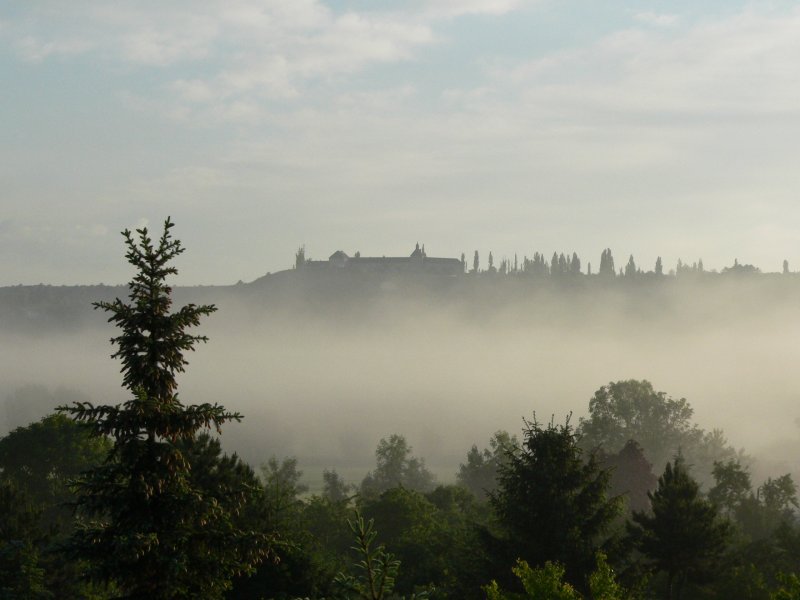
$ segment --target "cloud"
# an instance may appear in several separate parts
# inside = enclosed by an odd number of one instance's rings
[[[33,36],[27,35],[16,40],[14,45],[19,55],[25,60],[29,62],[39,63],[53,56],[66,56],[77,55],[85,53],[92,49],[93,46],[92,41],[72,38],[68,38],[52,41],[42,41]]]
[[[800,52],[800,11],[795,10],[787,14],[762,14],[746,11],[721,21],[699,25],[687,30],[666,33],[636,29],[618,31],[585,48],[571,49],[506,69],[496,69],[497,82],[511,89],[524,90],[528,100],[542,106],[581,113],[593,119],[601,112],[695,116],[728,117],[737,114],[797,113],[800,106],[800,80],[794,76],[792,66]]]
[[[163,67],[180,62],[201,60],[209,56],[217,33],[216,27],[206,19],[195,20],[189,19],[184,28],[179,30],[160,30],[147,27],[130,32],[121,36],[120,41],[122,55],[128,60],[138,64]]]
[[[296,0],[292,2],[269,0],[259,2],[204,0],[192,4],[190,11],[179,3],[164,4],[156,10],[147,4],[109,3],[63,8],[53,5],[47,10],[32,10],[23,17],[7,23],[5,34],[13,39],[17,51],[26,59],[40,61],[53,55],[83,52],[93,49],[111,57],[141,65],[161,67],[202,60],[210,62],[218,85],[229,82],[232,94],[239,87],[287,88],[287,81],[349,73],[374,64],[409,59],[415,49],[434,42],[430,16],[405,12],[347,12],[339,15],[317,0]],[[85,10],[82,21],[75,22],[74,14]],[[478,10],[478,1],[465,11]],[[70,26],[58,26],[61,17]]]
[[[435,18],[450,18],[465,15],[501,15],[515,10],[526,4],[525,0],[428,0],[425,4],[425,14]]]
[[[639,12],[634,15],[634,19],[639,22],[649,25],[660,27],[669,27],[677,24],[679,19],[678,15],[652,12]]]

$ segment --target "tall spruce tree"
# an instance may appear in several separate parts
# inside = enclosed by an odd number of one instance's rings
[[[114,583],[124,598],[220,598],[235,574],[251,570],[270,550],[270,536],[244,529],[233,516],[248,502],[251,486],[237,484],[226,490],[205,490],[200,472],[193,473],[186,447],[201,429],[215,428],[218,433],[222,423],[242,418],[217,404],[185,405],[178,399],[176,376],[188,365],[184,354],[208,338],[187,333],[216,308],[212,305],[187,305],[171,313],[171,289],[165,281],[178,270],[169,263],[185,249],[170,235],[173,224],[168,217],[161,238],[154,242],[146,228],[124,232],[127,261],[137,270],[129,285],[129,301],[97,302],[93,307],[106,311],[121,333],[110,341],[118,348],[112,356],[122,362],[123,385],[133,396],[123,404],[114,406],[80,402],[59,409],[90,425],[94,436],[109,436],[114,444],[103,464],[86,473],[77,483],[79,527],[71,539],[70,552],[88,561],[91,579]]]

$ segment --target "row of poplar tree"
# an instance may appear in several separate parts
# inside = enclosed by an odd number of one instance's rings
[[[628,277],[628,278],[646,275],[661,277],[665,275],[662,259],[658,256],[652,270],[642,269],[631,254],[626,264],[617,270],[611,250],[607,248],[602,251],[598,270],[594,273],[591,262],[587,264],[585,274],[582,270],[582,263],[576,252],[566,254],[554,252],[549,261],[543,253],[535,252],[532,259],[524,255],[520,261],[516,254],[513,259],[504,258],[496,265],[492,251],[488,256],[488,268],[481,269],[479,252],[475,249],[471,270],[467,268],[466,256],[462,253],[461,260],[464,270],[472,274],[484,273],[510,275],[525,275],[539,277],[564,277],[596,274],[602,278]],[[708,274],[701,259],[690,264],[679,258],[675,268],[667,274],[677,276]],[[760,273],[760,269],[748,264],[740,264],[736,258],[733,265],[722,269],[721,273],[744,274]],[[783,274],[789,274],[788,260],[783,260]]]

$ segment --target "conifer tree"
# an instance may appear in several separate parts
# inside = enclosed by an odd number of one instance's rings
[[[633,255],[631,254],[628,262],[625,269],[625,277],[631,277],[637,275],[637,268],[634,259]]]
[[[185,354],[207,338],[187,333],[216,308],[212,305],[187,305],[171,313],[171,289],[165,281],[178,270],[169,263],[184,250],[179,240],[171,238],[172,222],[167,218],[161,238],[154,242],[146,228],[124,232],[128,261],[137,271],[129,285],[129,301],[97,302],[94,307],[105,311],[121,332],[110,341],[118,348],[112,356],[122,361],[123,385],[132,395],[123,405],[93,405],[85,401],[60,409],[89,424],[94,435],[111,437],[113,445],[105,462],[77,481],[79,526],[71,541],[71,553],[89,561],[91,579],[115,583],[125,598],[220,598],[236,573],[250,571],[269,551],[270,536],[242,530],[233,517],[247,501],[250,487],[235,486],[229,495],[218,489],[211,493],[203,489],[201,473],[194,473],[185,449],[201,429],[218,429],[225,421],[242,419],[219,404],[185,405],[178,399],[176,377],[187,365]]]
[[[616,276],[614,261],[610,248],[606,248],[601,254],[601,260],[598,274],[605,277],[612,278]]]
[[[667,596],[669,600],[680,599],[684,585],[687,581],[714,573],[714,566],[724,549],[730,534],[730,524],[719,518],[715,506],[700,496],[698,483],[689,475],[682,458],[678,457],[672,462],[667,464],[663,475],[659,477],[657,489],[648,495],[651,502],[651,512],[633,512],[633,524],[629,523],[629,534],[640,551],[650,560],[654,567],[667,573]]]
[[[507,552],[538,567],[549,561],[558,561],[566,567],[568,580],[579,587],[586,588],[589,575],[595,568],[595,555],[603,535],[621,509],[621,499],[606,497],[610,481],[610,472],[601,468],[592,453],[585,457],[578,444],[576,435],[569,423],[557,426],[552,422],[545,427],[535,421],[526,422],[521,449],[507,454],[507,460],[499,465],[498,489],[490,493],[490,503],[506,536]]]
[[[578,275],[581,273],[581,262],[576,252],[573,252],[571,261],[570,262],[570,269],[573,274]]]

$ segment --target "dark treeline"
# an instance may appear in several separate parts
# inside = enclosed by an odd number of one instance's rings
[[[690,403],[655,390],[647,381],[628,380],[603,385],[590,400],[588,417],[573,425],[569,419],[525,420],[520,436],[500,431],[466,451],[454,484],[441,485],[401,434],[387,436],[377,445],[373,469],[359,482],[347,482],[333,469],[325,470],[323,491],[310,495],[304,483],[297,459],[268,457],[257,469],[222,451],[219,440],[202,432],[174,443],[188,462],[195,493],[212,499],[234,516],[221,534],[218,525],[185,522],[184,527],[198,527],[193,544],[206,537],[240,535],[239,543],[193,557],[208,574],[207,560],[239,564],[238,568],[215,570],[216,586],[160,595],[156,590],[148,597],[303,598],[720,598],[762,599],[795,597],[800,581],[800,531],[797,490],[790,474],[753,483],[748,469],[749,457],[729,446],[720,430],[704,431],[693,423]],[[126,567],[120,556],[75,553],[74,538],[86,544],[85,473],[107,470],[114,437],[98,436],[63,414],[54,414],[0,438],[0,587],[9,598],[125,598]],[[151,560],[133,560],[133,578],[140,582],[159,575]],[[259,561],[241,550],[255,535],[270,545]],[[382,568],[392,577],[369,592],[369,576],[379,580]],[[152,512],[140,512],[140,530],[147,531]],[[174,547],[158,560],[180,560]],[[173,521],[181,518],[172,507],[164,517]],[[696,482],[703,471],[709,471],[704,487]],[[123,553],[122,541],[110,542],[117,553]],[[189,577],[196,570],[184,564]]]

